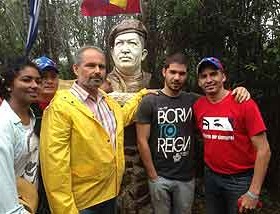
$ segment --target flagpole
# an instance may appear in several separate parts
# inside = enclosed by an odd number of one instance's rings
[[[142,0],[138,0],[140,1],[140,12],[143,17],[143,4]]]
[[[30,0],[29,11],[30,9],[29,18],[30,18],[29,22],[29,26],[27,38],[25,48],[25,56],[27,57],[36,39],[38,31],[38,22],[41,5],[41,0]]]

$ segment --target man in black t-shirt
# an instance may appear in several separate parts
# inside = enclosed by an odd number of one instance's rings
[[[181,91],[187,77],[187,61],[182,53],[177,53],[167,57],[164,69],[162,71],[165,82],[164,88],[160,90],[159,95],[154,96],[152,95],[145,96],[139,107],[136,117],[137,142],[139,151],[149,179],[149,186],[153,208],[156,214],[167,214],[174,213],[183,214],[191,213],[191,208],[194,196],[194,157],[193,126],[194,126],[193,119],[192,106],[196,99],[195,95]]]

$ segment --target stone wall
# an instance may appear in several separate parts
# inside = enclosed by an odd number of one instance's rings
[[[145,171],[142,164],[136,144],[136,138],[135,125],[130,125],[132,126],[127,127],[125,131],[125,149],[126,167],[121,190],[119,197],[119,214],[153,214],[150,202],[150,198],[149,194],[147,178]]]

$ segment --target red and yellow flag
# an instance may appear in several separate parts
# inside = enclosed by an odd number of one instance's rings
[[[140,13],[140,1],[142,0],[83,0],[81,6],[81,12],[83,16],[110,16],[118,14],[139,13]]]

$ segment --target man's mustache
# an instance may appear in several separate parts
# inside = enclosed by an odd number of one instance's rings
[[[101,76],[93,76],[89,78],[88,83],[91,84],[95,85],[96,84],[102,84],[104,80],[105,79]]]
[[[97,76],[93,76],[89,77],[89,81],[90,80],[94,79],[92,80],[98,80],[99,79],[103,80],[103,77],[98,75],[99,76],[95,75]]]

